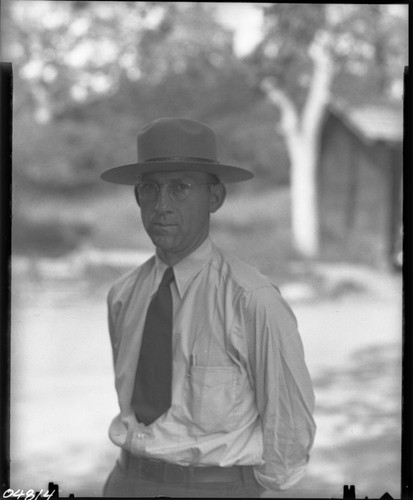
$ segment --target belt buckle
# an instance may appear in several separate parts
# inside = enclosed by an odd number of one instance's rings
[[[163,478],[164,482],[174,484],[181,484],[185,482],[186,476],[186,472],[185,468],[179,465],[175,464],[171,464],[165,463],[164,466],[164,471]]]

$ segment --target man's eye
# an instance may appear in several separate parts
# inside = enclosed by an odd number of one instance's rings
[[[172,186],[175,192],[183,192],[189,189],[189,185],[185,183],[174,183],[173,186]]]
[[[155,184],[151,183],[145,183],[141,185],[141,187],[142,191],[147,192],[152,192],[157,189],[156,188]]]

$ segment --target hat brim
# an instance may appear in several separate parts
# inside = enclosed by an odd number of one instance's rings
[[[219,163],[192,162],[150,161],[151,162],[129,164],[109,169],[101,174],[101,179],[107,182],[124,185],[134,185],[138,183],[140,175],[147,173],[158,172],[169,172],[182,171],[186,172],[193,171],[209,173],[215,175],[224,183],[229,183],[245,181],[254,177],[253,173],[245,169]]]

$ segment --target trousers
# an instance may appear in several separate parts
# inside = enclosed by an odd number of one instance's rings
[[[245,468],[246,472],[240,480],[227,482],[216,482],[188,483],[184,482],[181,484],[171,483],[166,480],[162,481],[138,476],[135,469],[123,460],[118,460],[108,477],[103,490],[103,497],[108,497],[112,498],[123,497],[153,498],[161,496],[175,498],[260,498],[264,488],[259,485],[254,476],[252,467]]]

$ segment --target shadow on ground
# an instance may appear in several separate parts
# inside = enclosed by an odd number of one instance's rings
[[[309,468],[307,482],[317,488],[317,482],[324,485],[324,497],[330,497],[340,492],[344,484],[354,484],[359,497],[379,498],[387,491],[395,498],[400,497],[401,451],[401,354],[399,344],[373,346],[356,351],[353,355],[347,367],[339,370],[327,370],[314,379],[314,386],[317,397],[316,421],[319,427],[314,449],[314,461]]]

